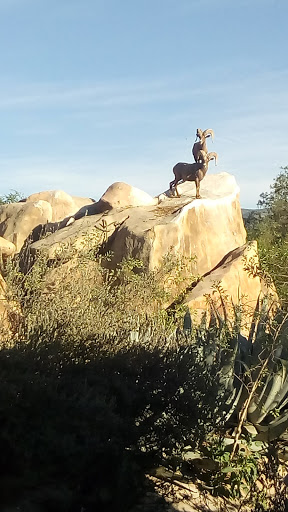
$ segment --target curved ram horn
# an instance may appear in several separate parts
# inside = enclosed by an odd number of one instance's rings
[[[215,152],[210,152],[209,154],[208,152],[207,158],[208,156],[208,161],[213,160],[211,159],[215,159],[215,167],[217,164],[218,154]]]
[[[203,132],[203,136],[206,138],[211,136],[212,141],[214,137],[214,131],[211,129],[207,129]]]

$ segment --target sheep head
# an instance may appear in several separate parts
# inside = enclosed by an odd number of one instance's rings
[[[218,154],[215,152],[211,152],[207,154],[208,163],[209,161],[214,159],[215,161],[215,165],[217,165]]]

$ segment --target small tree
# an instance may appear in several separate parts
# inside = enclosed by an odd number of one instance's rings
[[[12,189],[10,193],[6,194],[0,196],[0,205],[11,203],[19,202],[22,198],[23,200],[23,195],[19,192],[13,189]]]
[[[254,216],[252,215],[248,221],[248,234],[250,239],[257,238],[259,245],[260,260],[263,268],[269,272],[273,279],[279,294],[283,302],[284,307],[288,307],[288,208],[288,166],[281,168],[281,171],[275,179],[268,192],[261,194],[257,205],[265,210],[265,214]]]

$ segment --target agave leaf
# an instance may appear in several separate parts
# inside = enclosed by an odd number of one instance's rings
[[[287,373],[288,361],[282,360],[280,360],[281,365],[274,377],[274,384],[266,401],[263,405],[263,414],[266,410],[266,414],[259,418],[258,422],[261,423],[267,414],[276,408],[283,409],[288,402],[288,378]]]
[[[266,378],[261,393],[257,398],[253,397],[251,401],[250,405],[248,409],[248,417],[251,422],[255,424],[261,423],[270,411],[279,406],[280,399],[284,390],[285,396],[288,390],[288,382],[286,383],[287,387],[285,386],[286,370],[284,366],[282,365],[282,361],[280,360],[281,365],[275,373],[269,373]]]
[[[288,380],[286,380],[284,385],[283,386],[283,390],[281,390],[281,395],[279,396],[285,395],[285,397],[283,400],[283,396],[279,401],[277,407],[279,409],[283,410],[285,409],[288,402]]]
[[[283,371],[283,381],[282,386],[279,392],[276,397],[277,403],[277,407],[279,408],[283,408],[288,402],[288,361],[284,359],[280,359]]]
[[[256,425],[257,429],[259,432],[255,438],[255,442],[257,440],[265,442],[269,442],[281,436],[288,426],[288,411],[286,411],[266,426],[260,425]]]
[[[232,338],[231,342],[231,346],[227,349],[221,351],[221,363],[222,361],[220,376],[220,381],[222,385],[224,384],[227,390],[231,385],[231,378],[233,381],[234,374],[234,370],[236,359],[238,352],[238,338]]]
[[[232,397],[226,403],[226,408],[229,410],[227,410],[226,414],[224,418],[224,421],[228,421],[231,417],[235,410],[236,410],[242,396],[243,387],[243,383],[242,383],[236,395],[236,387],[235,389],[235,393],[233,393]],[[228,409],[228,407],[230,404],[230,408]]]
[[[248,338],[252,343],[255,339],[257,332],[257,325],[259,321],[260,307],[260,295],[259,293],[257,300],[252,321]]]
[[[256,396],[253,396],[250,402],[247,412],[247,417],[250,422],[254,424],[259,423],[259,419],[261,415],[262,411],[262,404],[265,398],[265,397],[264,393],[269,394],[270,388],[267,392],[268,387],[272,387],[271,377],[272,376],[268,375],[265,380],[265,383],[263,383],[263,388],[261,393],[260,396],[254,395]]]
[[[270,411],[272,409],[277,406],[277,402],[276,398],[283,383],[282,380],[282,371],[280,370],[275,374],[271,377],[272,385],[267,395],[266,401],[262,400],[259,404],[259,410],[262,411],[258,420],[260,424],[266,416]],[[265,398],[265,395],[262,396]]]

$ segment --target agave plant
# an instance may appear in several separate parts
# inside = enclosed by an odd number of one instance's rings
[[[221,306],[224,311],[223,318],[214,307],[208,330],[215,327],[219,337],[224,330],[226,334],[226,344],[220,349],[221,365],[220,386],[219,393],[224,391],[228,397],[223,406],[224,422],[237,424],[241,421],[240,432],[243,424],[248,422],[256,428],[257,433],[255,440],[268,442],[281,436],[288,426],[288,350],[287,337],[288,323],[287,316],[272,322],[271,305],[268,300],[259,298],[248,338],[240,334],[241,319],[239,317],[239,310],[235,309],[235,320],[234,325],[228,325],[224,301]],[[211,365],[219,350],[212,344],[210,348],[210,353],[206,360]]]
[[[258,378],[259,382],[251,399],[247,411],[247,420],[251,422],[256,428],[258,432],[256,439],[269,442],[277,438],[285,431],[288,426],[288,361],[285,344],[285,331],[287,327],[287,318],[283,320],[275,335],[270,335],[270,345],[263,346],[263,335],[256,336],[251,353],[250,360],[251,377],[255,382]],[[265,371],[262,370],[266,362]]]

